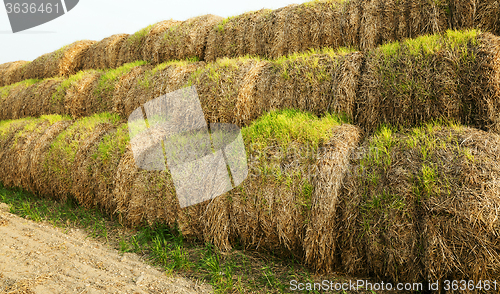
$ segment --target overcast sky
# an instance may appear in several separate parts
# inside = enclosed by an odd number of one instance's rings
[[[66,14],[54,20],[31,29],[13,34],[4,5],[0,5],[0,64],[11,61],[23,60],[30,61],[43,54],[54,51],[63,46],[78,40],[99,40],[117,33],[133,33],[144,27],[159,21],[171,19],[180,20],[185,20],[191,17],[210,14],[226,17],[264,8],[274,9],[294,3],[302,3],[307,1],[301,0],[273,0],[269,1],[259,0],[214,0],[210,1],[196,0],[144,0],[140,1],[122,0],[80,0],[77,6]]]

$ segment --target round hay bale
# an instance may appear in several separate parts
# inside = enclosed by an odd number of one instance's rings
[[[73,122],[68,120],[61,120],[54,123],[38,140],[33,148],[33,152],[30,153],[29,162],[30,160],[29,173],[29,178],[31,179],[28,185],[31,192],[40,195],[51,196],[52,180],[44,170],[44,163],[46,159],[48,150],[54,139],[67,128],[72,125]]]
[[[74,124],[58,135],[47,150],[43,163],[43,172],[46,178],[50,180],[51,185],[47,194],[64,201],[71,194],[75,179],[71,176],[72,172],[75,168],[75,160],[79,150],[83,148],[84,144],[88,138],[92,135],[92,131],[101,124],[115,124],[119,121],[119,117],[115,115],[111,115],[107,113],[103,113],[76,120]]]
[[[82,68],[85,55],[85,53],[88,49],[95,41],[83,40],[85,41],[78,41],[63,47],[56,51],[42,55],[30,63],[26,65],[25,71],[22,79],[41,79],[62,76],[68,76],[76,73]]]
[[[127,34],[115,34],[91,45],[85,53],[83,60],[82,70],[97,69],[101,69],[114,68],[116,65],[118,57],[122,44],[129,35]]]
[[[367,141],[360,150],[360,157],[352,159],[354,166],[346,181],[341,206],[342,215],[339,220],[339,250],[344,270],[350,274],[371,274],[380,279],[395,281],[427,281],[446,280],[491,280],[498,276],[500,271],[497,261],[500,256],[500,244],[497,237],[500,229],[499,214],[500,201],[497,196],[500,188],[497,180],[500,170],[497,165],[499,135],[453,125],[428,124],[396,135],[385,127]]]
[[[424,277],[420,254],[421,234],[419,223],[419,215],[418,196],[413,193],[412,188],[413,181],[412,176],[413,169],[417,167],[413,153],[405,153],[405,141],[401,139],[389,129],[384,128],[366,141],[357,152],[360,156],[353,159],[351,171],[348,175],[339,208],[340,214],[338,224],[335,229],[338,233],[338,250],[344,270],[349,273],[359,275],[372,275],[380,279],[393,282],[402,281],[422,281]],[[349,247],[355,244],[359,244],[354,247]]]
[[[147,37],[154,25],[151,25],[147,27],[140,30],[133,34],[128,36],[122,43],[118,57],[116,65],[118,67],[124,64],[129,63],[136,61],[142,60],[143,56],[142,55],[143,47],[145,43]]]
[[[341,190],[344,179],[349,171],[350,167],[350,160],[361,139],[362,133],[360,129],[351,125],[341,125],[333,131],[333,136],[325,145],[316,164],[318,171],[313,181],[313,184],[315,188],[312,197],[312,201],[310,221],[304,238],[305,262],[313,267],[317,271],[331,272],[339,268],[341,263],[338,257],[337,241],[340,233],[337,229],[338,227],[338,216],[342,213],[338,210],[342,195]]]
[[[12,155],[11,148],[14,143],[16,134],[24,128],[31,121],[26,119],[27,120],[8,120],[0,122],[0,163],[4,166],[8,166],[12,164]],[[13,181],[9,170],[2,168],[0,171],[0,178],[2,182],[6,180],[9,181]]]
[[[52,103],[52,98],[56,92],[62,82],[62,79],[57,78],[53,79],[45,79],[36,84],[37,86],[33,100],[28,103],[29,108],[30,106],[29,116],[38,117],[42,115],[57,114],[65,114],[64,110],[63,105],[57,105],[57,103]]]
[[[141,77],[145,74],[143,73],[150,69],[150,66],[139,66],[133,68],[128,72],[120,77],[116,83],[115,88],[113,95],[113,112],[118,114],[123,117],[127,117],[140,105],[134,101],[139,98],[132,94]]]
[[[236,123],[236,104],[239,91],[244,83],[244,78],[247,73],[258,60],[242,58],[243,59],[221,59],[216,62],[208,64],[192,74],[189,80],[189,84],[195,86],[197,91],[204,114],[208,123]]]
[[[65,112],[71,115],[75,119],[82,117],[88,116],[108,110],[101,106],[104,101],[97,101],[94,91],[96,89],[98,81],[102,74],[101,72],[89,72],[80,79],[71,85],[66,91],[65,99],[64,100]]]
[[[129,226],[135,227],[146,222],[151,225],[160,222],[171,226],[175,225],[178,212],[180,208],[175,193],[173,182],[168,171],[149,171],[143,170],[137,167],[132,150],[128,146],[118,165],[115,177],[115,187],[113,191],[113,195],[116,202],[116,211],[121,222]]]
[[[24,72],[26,65],[30,62],[24,61],[17,61],[5,63],[0,65],[0,87],[6,86],[20,82],[24,79]]]
[[[25,67],[28,62],[26,61],[15,61],[17,62],[13,62],[5,63],[0,65],[0,87],[1,87],[13,84],[22,81],[23,79],[22,69]]]
[[[6,159],[3,166],[8,176],[3,179],[3,184],[7,186],[16,187],[28,188],[30,180],[29,169],[30,162],[29,159],[30,154],[33,150],[33,148],[37,141],[50,126],[50,122],[42,117],[41,119],[27,120],[30,122],[14,136],[14,143],[10,147],[4,159]]]
[[[79,71],[83,69],[84,61],[86,53],[96,41],[84,40],[86,41],[79,41],[72,44],[65,50],[61,60],[59,64],[59,76],[69,76],[75,74]],[[46,76],[43,78],[49,78],[54,76]]]
[[[1,110],[3,110],[4,117],[8,119],[14,119],[23,118],[27,116],[33,99],[35,95],[36,86],[26,81],[20,83],[12,85],[8,94],[4,101],[5,108]]]
[[[154,68],[147,66],[135,69],[129,74],[125,76],[117,83],[116,90],[113,96],[114,107],[123,117],[127,117],[138,107],[147,102],[160,96],[180,89],[189,85],[189,80],[193,74],[205,64],[202,62],[170,62],[158,65]]]
[[[244,14],[239,16],[227,18],[219,21],[215,23],[208,33],[207,42],[207,47],[205,55],[205,61],[214,62],[218,59],[223,57],[230,58],[238,57],[238,48],[237,41],[241,38],[238,38],[238,32],[242,29],[239,22],[245,19],[247,14]]]
[[[291,111],[273,112],[260,118],[251,125],[241,130],[247,151],[249,174],[242,184],[231,192],[232,206],[230,212],[231,232],[246,248],[263,248],[276,251],[286,255],[291,254],[298,256],[302,255],[304,237],[310,209],[312,193],[314,188],[312,180],[317,171],[316,160],[316,153],[321,146],[320,142],[332,136],[332,129],[338,125],[337,121],[331,117],[319,119],[311,115],[289,110]],[[300,132],[293,127],[304,128],[315,128],[317,137],[301,138]]]
[[[142,60],[158,63],[164,62],[162,61],[158,62],[159,60],[158,56],[160,53],[157,49],[164,49],[156,47],[156,44],[161,43],[166,32],[167,32],[172,28],[177,25],[181,23],[180,21],[170,20],[162,21],[155,24],[149,32],[145,39],[144,44],[142,50]],[[179,50],[180,46],[175,49]]]
[[[500,102],[498,98],[500,95],[500,38],[490,33],[483,33],[478,38],[478,44],[473,52],[476,57],[473,67],[472,73],[463,73],[463,81],[465,97],[465,103],[469,105],[467,114],[472,118],[466,122],[500,134]]]
[[[290,58],[274,61],[261,61],[255,64],[248,72],[239,91],[236,106],[236,122],[241,125],[246,125],[267,111],[289,108],[299,109],[321,115],[329,111],[345,115],[352,119],[354,115],[357,88],[364,55],[358,52],[345,54],[331,52],[327,54],[305,54]]]
[[[92,208],[96,206],[95,191],[96,183],[96,179],[93,178],[88,168],[92,159],[91,156],[91,151],[95,146],[99,144],[103,136],[107,134],[114,125],[107,123],[97,125],[94,129],[90,131],[91,133],[80,145],[75,157],[71,174],[71,178],[74,180],[71,188],[71,193],[75,198],[79,204],[87,208]]]
[[[356,116],[357,123],[365,130],[372,131],[382,124],[398,125],[407,127],[416,125],[433,120],[454,120],[462,122],[469,120],[464,102],[465,90],[461,85],[465,85],[463,79],[469,75],[474,61],[474,55],[470,49],[476,41],[475,32],[458,32],[450,31],[446,34],[420,37],[415,40],[388,44],[366,53],[366,64],[361,77]],[[463,38],[459,43],[455,40]]]
[[[116,199],[113,194],[115,186],[115,176],[120,160],[124,153],[129,143],[128,124],[122,124],[117,127],[112,129],[103,136],[101,140],[90,149],[87,154],[89,154],[87,167],[88,171],[87,176],[93,180],[89,182],[90,188],[93,194],[93,200],[92,205],[102,208],[109,214],[113,214],[117,208]]]

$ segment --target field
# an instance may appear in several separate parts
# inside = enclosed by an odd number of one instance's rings
[[[143,244],[154,261],[189,275],[199,254],[194,244],[202,244],[221,255],[248,251],[271,255],[285,264],[303,266],[299,273],[313,273],[312,281],[322,277],[360,277],[396,283],[455,280],[500,281],[500,169],[498,164],[500,143],[500,11],[497,1],[354,0],[350,1],[317,1],[271,10],[256,11],[225,19],[210,14],[181,22],[172,20],[158,23],[130,35],[115,35],[98,42],[81,40],[30,62],[19,61],[0,65],[0,181],[5,187],[36,195],[36,207],[46,198],[62,203],[73,202],[78,209],[97,210],[126,227],[139,230],[169,230],[169,237],[146,239]],[[232,123],[240,126],[250,173],[240,186],[211,200],[181,209],[170,171],[149,171],[137,167],[131,147],[127,119],[135,109],[166,93],[192,86],[196,88],[207,123]],[[203,277],[219,292],[232,293],[260,292],[257,285],[243,289],[232,271],[224,276]],[[263,292],[288,292],[287,273],[280,279],[266,273]],[[500,293],[500,290],[466,289],[463,293]],[[4,197],[14,205],[20,205],[15,199]],[[182,251],[186,243],[192,255]]]

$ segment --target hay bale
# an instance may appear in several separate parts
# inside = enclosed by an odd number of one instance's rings
[[[140,30],[133,34],[128,36],[122,43],[119,53],[118,58],[116,65],[118,67],[123,65],[127,63],[138,61],[143,59],[142,53],[144,44],[149,33],[154,26],[155,25],[150,25]]]
[[[4,107],[2,110],[2,116],[6,119],[14,119],[23,118],[29,116],[34,98],[37,95],[36,90],[37,86],[36,81],[32,80],[26,80],[19,83],[14,84],[6,87],[3,92],[2,106]]]
[[[59,65],[59,75],[64,76],[69,76],[75,74],[83,68],[84,59],[87,51],[89,50],[91,45],[97,42],[95,41],[84,40],[86,41],[79,41],[72,44],[65,50],[62,58]],[[45,78],[51,77],[53,76],[45,76]]]
[[[22,167],[20,165],[20,159],[26,156],[26,152],[30,149],[30,145],[44,132],[48,125],[46,121],[38,119],[25,119],[28,123],[23,128],[16,132],[13,138],[11,146],[7,146],[2,158],[3,162],[2,166],[5,170],[5,175],[2,179],[3,184],[8,187],[21,187],[21,180],[27,181],[21,171]]]
[[[352,168],[346,179],[346,183],[342,191],[343,196],[338,210],[342,212],[334,229],[338,239],[337,251],[340,256],[343,268],[348,272],[363,275],[372,275],[382,280],[399,281],[421,281],[424,277],[420,249],[422,232],[419,226],[419,217],[418,196],[412,192],[413,169],[417,166],[413,152],[404,152],[407,142],[401,139],[389,129],[384,128],[364,143],[357,153],[362,155],[352,161]],[[357,243],[357,247],[349,247]]]
[[[244,82],[244,78],[247,73],[258,60],[247,58],[241,58],[239,59],[221,59],[213,63],[208,64],[192,74],[188,81],[188,85],[192,85],[196,87],[200,102],[206,119],[208,123],[231,123],[235,124],[237,121],[235,114],[235,110],[238,94]]]
[[[127,124],[122,124],[117,127],[112,129],[104,135],[100,141],[89,149],[88,153],[87,174],[85,175],[93,181],[87,182],[89,185],[88,189],[89,193],[85,198],[94,200],[89,205],[100,207],[110,214],[114,213],[117,206],[113,191],[115,187],[115,176],[120,160],[125,152],[129,141],[128,127]]]
[[[162,21],[155,24],[149,32],[144,42],[142,53],[142,60],[144,60],[152,62],[158,59],[159,52],[155,49],[164,49],[156,47],[156,44],[160,42],[163,38],[164,34],[168,31],[173,27],[181,23],[180,21],[170,20],[166,21]]]
[[[415,38],[427,34],[433,34],[443,32],[448,29],[452,28],[450,20],[450,9],[447,1],[431,1],[411,0],[407,0],[409,8],[409,31],[410,29],[409,38]]]
[[[500,228],[498,208],[500,204],[498,197],[499,186],[497,179],[500,171],[496,163],[498,159],[498,135],[454,125],[448,126],[428,124],[399,134],[392,133],[390,129],[384,128],[367,141],[360,150],[361,156],[352,159],[354,166],[344,185],[341,208],[342,214],[339,219],[339,250],[344,270],[351,274],[371,274],[380,279],[395,281],[434,281],[447,279],[458,280],[491,280],[499,275],[500,244],[497,238]]]
[[[27,61],[15,61],[17,62],[13,62],[5,63],[0,65],[0,87],[1,87],[17,83],[23,80],[23,70],[28,63]]]
[[[483,281],[494,280],[500,276],[500,244],[498,237],[500,230],[500,206],[498,178],[500,174],[498,163],[498,155],[500,136],[470,128],[460,127],[452,129],[448,128],[434,130],[437,146],[446,141],[446,148],[440,148],[430,155],[430,163],[424,163],[428,168],[421,171],[416,184],[421,195],[424,217],[422,221],[423,232],[427,232],[423,246],[425,254],[423,260],[427,276],[426,278],[442,281],[446,279]],[[443,164],[441,159],[446,157],[451,160]],[[476,293],[479,291],[464,291],[464,293]]]
[[[344,46],[358,48],[360,41],[360,34],[361,18],[363,11],[363,1],[344,1],[343,4],[341,18],[341,27],[342,37],[344,41]]]
[[[118,60],[120,50],[123,43],[129,35],[127,34],[115,34],[91,45],[86,52],[84,57],[83,62],[82,70],[97,69],[102,69],[115,68]]]
[[[138,99],[132,93],[136,87],[135,87],[139,82],[142,75],[152,67],[144,65],[140,66],[134,67],[129,71],[119,77],[117,83],[116,81],[115,88],[113,94],[113,112],[118,114],[124,117],[128,117],[140,104],[135,103],[135,99]],[[129,96],[127,95],[132,94]]]
[[[86,52],[95,41],[83,40],[85,41],[78,41],[63,47],[56,51],[42,55],[27,65],[24,72],[23,79],[41,79],[62,76],[68,76],[76,73],[83,67],[83,61]]]
[[[0,164],[5,165],[10,164],[11,156],[10,149],[14,142],[14,138],[17,133],[25,127],[29,122],[29,120],[5,120],[0,122]],[[0,178],[2,181],[9,178],[10,174],[7,170],[2,168],[0,171]]]
[[[453,0],[449,2],[453,12],[452,19],[452,24],[454,29],[458,29],[477,28],[484,32],[489,32],[498,35],[500,31],[500,4],[494,0],[484,0],[480,1],[476,0],[467,0],[463,1]]]
[[[113,195],[116,206],[115,214],[117,213],[121,222],[127,225],[134,227],[146,222],[152,224],[159,222],[172,226],[176,224],[177,213],[180,209],[179,204],[175,195],[175,190],[169,171],[151,171],[143,170],[137,167],[132,150],[128,146],[117,167],[114,180],[115,184]]]
[[[500,134],[500,38],[489,33],[485,33],[478,36],[478,44],[473,52],[476,58],[473,66],[472,73],[467,73],[463,75],[464,92],[468,94],[464,99],[467,106],[467,111],[471,118],[468,123]]]
[[[298,109],[311,112],[317,115],[322,115],[330,111],[344,114],[350,118],[354,116],[356,94],[363,57],[362,53],[349,53],[327,50],[317,54],[299,54],[269,62],[265,61],[258,62],[247,74],[240,89],[236,106],[237,123],[245,125],[267,111],[289,108]]]
[[[395,23],[397,14],[401,13],[399,8],[404,5],[403,4],[393,0],[373,0],[365,2],[363,9],[363,16],[361,17],[360,36],[360,41],[359,48],[362,50],[372,49],[381,44],[393,41],[398,40],[396,33],[397,24]]]
[[[45,79],[36,84],[36,88],[34,91],[35,94],[32,100],[27,103],[28,111],[28,115],[34,117],[38,117],[42,115],[58,114],[62,115],[66,113],[63,110],[63,103],[57,103],[52,100],[52,98],[57,92],[63,80],[59,78],[54,78],[50,79]]]
[[[194,59],[201,60],[205,60],[205,52],[207,45],[207,40],[209,32],[216,24],[222,21],[221,17],[209,14],[207,15],[191,18],[185,21],[172,24],[168,30],[158,36],[158,37],[152,46],[154,55],[152,61],[156,64],[173,60]]]
[[[88,117],[78,120],[56,137],[44,155],[43,162],[43,178],[51,185],[39,191],[64,201],[68,195],[72,192],[72,188],[75,179],[71,176],[72,172],[75,168],[75,161],[78,151],[83,147],[85,142],[92,134],[92,130],[102,124],[115,124],[119,121],[119,117],[115,115],[111,115],[107,113],[103,113]]]
[[[135,69],[128,74],[123,76],[117,84],[113,97],[113,109],[118,113],[124,117],[128,117],[136,108],[145,103],[160,96],[177,90],[186,86],[194,72],[205,64],[201,62],[168,62],[155,66],[157,67],[146,66]]]
[[[313,188],[312,179],[316,171],[316,153],[322,141],[331,138],[333,129],[339,124],[333,117],[329,116],[319,119],[309,114],[291,110],[277,112],[273,112],[260,118],[250,126],[242,129],[242,133],[247,151],[249,174],[240,186],[231,192],[232,205],[230,219],[233,234],[246,248],[263,248],[286,254],[292,253],[300,257],[303,247],[303,241],[310,208]]]
[[[52,185],[51,178],[44,172],[44,164],[47,152],[54,139],[67,128],[72,125],[73,122],[69,120],[61,120],[56,122],[39,138],[30,155],[29,162],[30,160],[29,172],[31,181],[28,184],[30,191],[39,195],[49,196],[48,192],[50,191]]]
[[[95,148],[100,142],[103,136],[107,134],[114,125],[107,123],[98,124],[93,130],[90,130],[91,134],[80,143],[80,147],[75,155],[71,176],[73,180],[70,193],[73,195],[80,205],[89,208],[95,207],[97,203],[95,196],[96,179],[93,177],[88,168],[90,166],[91,156],[91,150]]]
[[[205,60],[209,62],[214,62],[220,58],[231,58],[244,56],[249,54],[252,55],[267,56],[273,38],[271,10],[263,9],[258,11],[248,12],[238,16],[226,18],[213,23],[208,33],[206,49]]]
[[[268,55],[270,57],[275,58],[299,52],[303,52],[312,49],[317,49],[325,47],[338,48],[345,45],[342,28],[342,12],[345,7],[346,3],[339,1],[315,1],[297,5],[290,5],[281,9],[274,11],[274,38],[272,42],[272,48]]]
[[[458,32],[454,31],[450,31],[441,35],[424,36],[413,40],[388,44],[366,53],[366,66],[361,77],[360,88],[358,98],[356,120],[365,130],[371,131],[381,124],[400,125],[406,127],[437,119],[453,119],[457,121],[466,122],[470,119],[463,100],[467,93],[462,80],[469,75],[474,61],[475,53],[471,50],[477,43],[477,36],[475,31]]]
[[[102,73],[100,72],[88,72],[68,87],[64,100],[65,113],[70,114],[75,119],[111,110],[103,107],[100,104],[107,101],[97,101],[94,93]]]
[[[310,221],[304,238],[305,261],[317,271],[322,271],[331,272],[340,267],[340,260],[338,260],[337,240],[340,232],[333,229],[338,227],[339,205],[342,195],[340,194],[344,179],[349,170],[349,165],[352,154],[356,149],[361,138],[361,130],[355,126],[349,125],[341,125],[333,131],[333,136],[324,146],[317,163],[317,168],[318,172],[313,180],[314,190],[312,197],[312,201]]]

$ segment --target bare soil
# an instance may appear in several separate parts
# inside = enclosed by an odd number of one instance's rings
[[[90,238],[81,230],[57,228],[47,223],[37,223],[9,213],[9,208],[6,204],[0,203],[0,293],[109,293],[213,293],[212,286],[195,281],[191,281],[185,278],[167,274],[159,268],[149,265],[137,255],[129,253],[121,254],[116,250]]]

